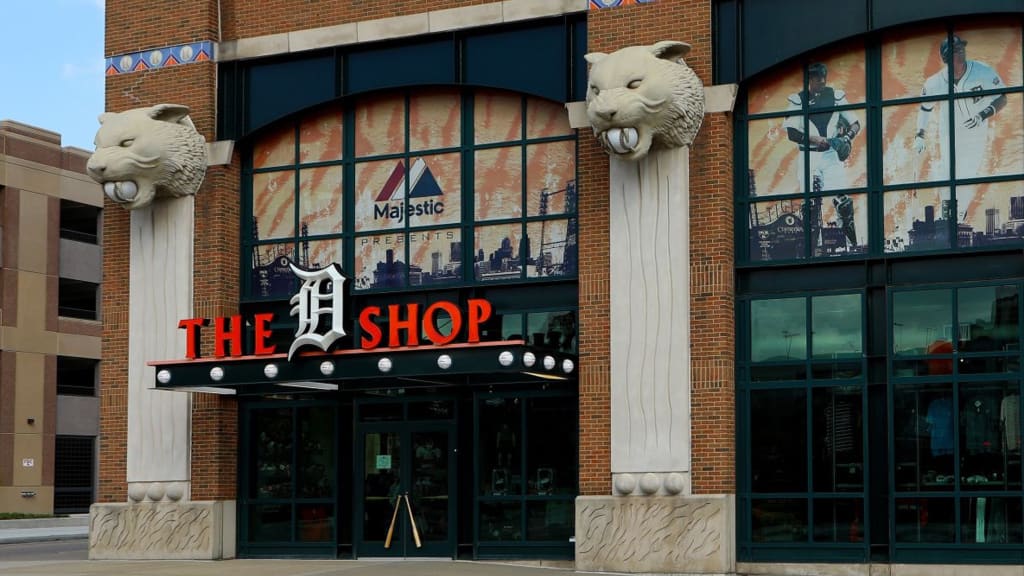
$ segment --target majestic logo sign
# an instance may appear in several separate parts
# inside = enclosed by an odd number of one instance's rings
[[[418,158],[412,164],[409,170],[409,201],[405,204],[405,187],[406,173],[404,161],[398,161],[394,169],[375,200],[374,212],[373,216],[374,220],[385,219],[401,222],[408,216],[441,215],[444,210],[444,202],[434,197],[443,197],[443,192],[423,158]]]
[[[465,309],[450,301],[435,302],[421,311],[417,303],[365,307],[358,315],[358,324],[361,332],[360,347],[365,350],[378,348],[386,343],[386,347],[419,346],[421,337],[437,346],[450,344],[464,334],[466,343],[479,343],[481,326],[492,317],[492,306],[486,299],[472,298],[466,301]],[[344,309],[344,286],[347,280],[337,263],[318,270],[307,270],[294,264],[289,264],[292,273],[302,281],[299,291],[290,298],[290,316],[297,316],[298,326],[288,352],[289,361],[301,348],[311,346],[326,352],[340,339],[346,336]],[[214,357],[243,357],[243,319],[241,315],[215,318]],[[251,355],[274,355],[277,346],[270,344],[273,313],[256,313],[252,319],[254,341]],[[206,318],[181,319],[178,328],[186,330],[186,358],[195,359],[200,356],[200,330],[211,323]]]

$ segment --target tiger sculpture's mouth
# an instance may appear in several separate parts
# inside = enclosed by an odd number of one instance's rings
[[[604,150],[609,153],[620,155],[625,155],[632,154],[636,152],[640,142],[640,137],[638,129],[634,127],[614,127],[600,132],[598,135],[598,140]]]
[[[121,203],[130,202],[136,198],[139,192],[139,188],[136,182],[129,180],[124,181],[107,181],[103,183],[103,189],[106,196],[115,202]]]

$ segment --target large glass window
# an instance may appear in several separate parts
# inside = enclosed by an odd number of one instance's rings
[[[278,298],[290,295],[295,285],[288,262],[315,269],[337,261],[352,277],[352,290],[365,291],[536,279],[575,278],[577,262],[576,183],[576,141],[562,104],[505,92],[481,90],[467,93],[451,89],[419,89],[414,92],[392,92],[323,107],[276,126],[254,140],[247,182],[245,261],[246,295],[252,298]]]
[[[481,544],[499,543],[506,544],[541,541],[565,543],[573,536],[574,501],[578,488],[578,438],[575,396],[503,395],[480,396],[477,409],[478,443],[477,491],[479,507],[478,536]]]
[[[736,183],[747,240],[739,248],[740,261],[760,262],[876,255],[943,250],[990,248],[1024,241],[1024,91],[1022,84],[1022,35],[1019,21],[969,21],[903,29],[866,41],[846,42],[776,69],[747,87],[746,121],[739,123],[747,179]]]
[[[998,285],[894,292],[892,299],[893,407],[894,531],[896,543],[1022,544],[1019,356],[1020,285]]]
[[[749,447],[747,473],[740,478],[741,494],[749,500],[749,536],[754,546],[783,542],[864,548],[866,490],[864,409],[866,400],[862,351],[863,295],[855,293],[752,300],[749,304],[750,339],[740,371],[750,373],[743,393],[749,412],[744,443]]]
[[[1024,536],[1024,490],[1020,452],[1020,298],[1024,277],[1013,263],[1024,243],[1024,48],[1020,18],[963,18],[892,29],[813,51],[748,83],[737,133],[737,161],[747,176],[737,183],[737,231],[738,341],[737,354],[739,558],[753,561],[1019,562]]]
[[[253,439],[253,451],[246,455],[245,487],[242,496],[245,518],[242,539],[245,545],[285,545],[290,543],[325,544],[335,542],[336,518],[336,414],[333,406],[294,405],[285,407],[256,407],[247,411],[243,424],[245,432]]]

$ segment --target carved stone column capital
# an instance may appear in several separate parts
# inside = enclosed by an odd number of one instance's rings
[[[188,107],[175,104],[159,104],[154,106],[133,109],[118,113],[105,113],[99,116],[100,127],[95,138],[96,150],[87,162],[87,171],[92,178],[102,185],[107,198],[131,211],[149,205],[158,197],[178,197],[194,195],[204,179],[207,166],[206,140],[196,130],[188,114]]]
[[[601,145],[609,154],[628,160],[637,160],[646,156],[650,150],[678,148],[691,145],[699,130],[704,114],[705,100],[702,82],[683,59],[690,52],[690,45],[683,42],[661,41],[649,46],[625,47],[610,54],[590,53],[584,56],[591,65],[586,99],[588,118]]]

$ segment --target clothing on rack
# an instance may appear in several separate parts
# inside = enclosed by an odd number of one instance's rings
[[[965,448],[967,455],[974,455],[1001,451],[1001,442],[999,436],[999,422],[996,417],[995,400],[991,395],[983,394],[978,394],[966,398],[960,413],[961,425],[964,429]]]
[[[1002,424],[1006,449],[1008,451],[1015,451],[1020,449],[1021,438],[1020,421],[1019,395],[1015,394],[1011,394],[1004,397],[1001,403],[1000,412],[1000,420]]]
[[[926,420],[929,426],[931,441],[931,452],[933,456],[952,455],[954,446],[953,417],[953,410],[951,397],[943,396],[932,401],[928,406]]]

